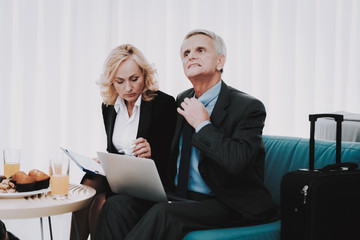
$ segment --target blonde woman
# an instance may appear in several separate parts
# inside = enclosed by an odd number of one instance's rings
[[[177,106],[173,97],[158,90],[158,86],[156,78],[156,71],[148,62],[141,51],[129,44],[125,44],[117,47],[111,51],[105,63],[104,71],[99,82],[101,95],[103,99],[102,108],[103,119],[107,136],[107,152],[114,153],[132,155],[145,158],[150,158],[154,160],[158,169],[161,179],[165,185],[166,181],[167,162],[170,155],[170,147],[176,123],[176,110]],[[86,174],[81,183],[87,185],[94,187],[98,192],[89,207],[75,213],[76,222],[78,227],[80,239],[88,239],[89,232],[93,240],[99,212],[107,197],[112,194],[106,179],[102,176]],[[76,239],[76,234],[72,225],[71,235],[71,239]]]

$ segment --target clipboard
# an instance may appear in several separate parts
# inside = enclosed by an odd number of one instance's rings
[[[71,159],[75,162],[77,166],[85,172],[90,174],[93,175],[100,175],[105,176],[105,173],[101,165],[102,164],[100,164],[93,160],[95,159],[90,158],[68,150],[61,147],[59,148]]]

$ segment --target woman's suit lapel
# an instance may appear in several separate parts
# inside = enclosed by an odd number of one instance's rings
[[[148,130],[150,129],[151,119],[152,105],[152,101],[148,101],[148,102],[141,100],[140,115],[138,130],[137,134],[137,138],[140,137],[147,139],[149,134]],[[112,151],[116,150],[115,146],[113,145],[112,138],[114,130],[114,127],[116,119],[117,114],[113,106],[110,110],[108,120],[108,135],[107,133],[108,142],[111,143],[111,147]]]
[[[113,106],[111,107],[109,107],[108,110],[109,111],[106,125],[108,126],[107,129],[107,142],[110,143],[107,150],[110,152],[117,152],[117,151],[113,143],[112,139],[114,128],[116,118],[117,114]]]
[[[149,131],[151,123],[152,109],[153,101],[147,101],[141,100],[140,115],[138,130],[137,134],[137,138],[142,137],[146,139],[148,139],[148,133],[149,135],[148,129]]]

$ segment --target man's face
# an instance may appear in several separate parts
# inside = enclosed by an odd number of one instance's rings
[[[213,39],[205,35],[201,34],[197,34],[192,36],[184,41],[181,50],[181,56],[185,75],[190,79],[192,78],[205,77],[211,77],[215,74],[219,74],[223,66],[223,62],[217,54],[215,48]]]

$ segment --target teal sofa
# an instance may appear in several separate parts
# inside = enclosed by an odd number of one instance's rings
[[[263,137],[266,151],[265,166],[265,176],[264,180],[265,184],[271,193],[276,203],[280,206],[280,185],[283,175],[288,172],[303,168],[308,168],[309,156],[309,139],[292,137],[264,135]],[[277,221],[265,224],[242,227],[195,231],[191,232],[184,237],[184,240],[280,240],[281,219]],[[336,145],[334,141],[315,140],[315,168],[320,168],[330,164],[335,163],[335,151]],[[341,156],[343,162],[356,162],[360,167],[360,143],[356,142],[343,142]]]

